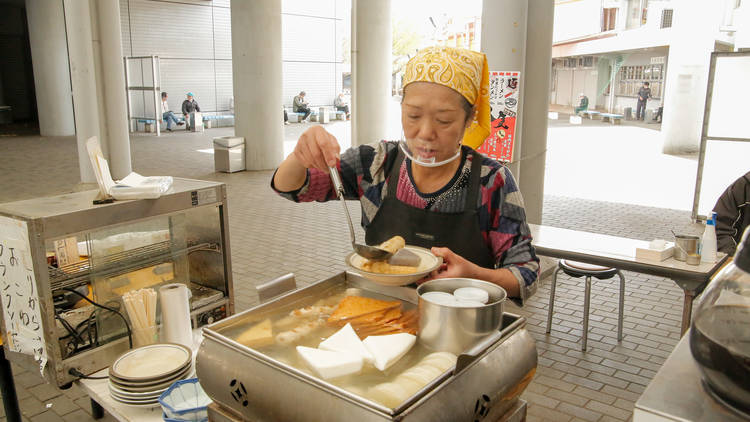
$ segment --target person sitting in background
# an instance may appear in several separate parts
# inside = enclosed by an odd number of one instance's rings
[[[346,118],[348,121],[350,118],[350,114],[349,105],[347,101],[345,100],[344,95],[343,93],[339,93],[335,100],[334,101],[334,107],[335,105],[337,111],[341,111],[345,112]]]
[[[161,92],[162,110],[162,117],[164,121],[166,121],[167,126],[166,129],[168,131],[172,131],[171,126],[173,122],[179,126],[183,125],[185,122],[178,122],[174,114],[170,109],[167,100],[168,96],[166,92]]]
[[[739,178],[729,186],[719,198],[713,209],[717,214],[715,225],[717,240],[717,250],[732,255],[735,253],[738,242],[740,241],[745,229],[750,225],[750,171]]]
[[[286,110],[287,109],[283,109],[284,120],[284,124],[287,125],[289,124],[288,118],[288,114]]]
[[[306,94],[305,91],[301,91],[298,95],[293,98],[293,111],[296,113],[304,113],[304,118],[303,116],[302,121],[306,121],[306,119],[311,115],[311,111],[308,105],[308,102],[304,99]]]
[[[579,94],[579,106],[574,109],[575,116],[576,115],[577,115],[582,111],[586,111],[588,107],[589,101],[587,97],[586,97],[584,93]]]
[[[189,129],[190,123],[190,114],[194,112],[200,112],[201,110],[196,100],[195,102],[194,96],[192,92],[188,92],[186,100],[182,104],[182,113],[188,125],[187,129]]]

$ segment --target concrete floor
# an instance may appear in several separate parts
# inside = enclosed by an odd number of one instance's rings
[[[583,281],[562,275],[558,283],[553,333],[544,334],[550,279],[541,279],[538,292],[522,310],[510,304],[510,310],[528,318],[528,328],[537,341],[539,364],[536,377],[523,396],[529,401],[529,421],[619,421],[631,419],[633,404],[678,341],[683,292],[669,279],[626,272],[625,326],[623,342],[616,342],[617,286],[614,279],[594,282],[588,352],[582,353],[579,346],[583,300]],[[219,181],[227,184],[234,284],[239,311],[257,304],[256,285],[283,274],[294,271],[300,286],[316,281],[343,269],[342,258],[350,246],[341,205],[333,203],[294,204],[275,195],[269,187],[270,171],[214,173],[211,149],[211,137],[233,134],[233,128],[219,128],[200,133],[171,132],[157,138],[153,135],[133,134],[131,140],[134,170],[144,175],[166,175]],[[689,213],[684,207],[629,205],[613,200],[612,193],[628,183],[619,159],[598,149],[596,159],[610,165],[606,171],[587,162],[592,158],[591,144],[602,141],[599,132],[605,124],[593,122],[573,129],[562,120],[550,123],[543,224],[647,240],[670,237],[669,228],[682,229],[688,225]],[[86,188],[79,185],[75,138],[22,137],[0,137],[0,203]],[[88,399],[77,387],[62,392],[43,383],[36,374],[17,369],[14,376],[25,421],[66,420],[80,422],[91,420]],[[607,144],[618,151],[626,150],[634,138],[651,139],[659,131],[626,123],[622,126],[607,126]],[[285,150],[290,151],[298,135],[310,124],[285,125]],[[567,177],[574,166],[580,195],[575,196],[554,178]],[[325,125],[343,139],[350,127],[346,121]],[[610,189],[584,192],[588,179],[596,179]],[[647,160],[671,160],[651,148],[640,154]],[[358,215],[358,203],[349,203],[352,215]],[[694,162],[694,156],[678,158]]]

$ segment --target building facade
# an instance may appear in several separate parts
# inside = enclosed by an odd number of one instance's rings
[[[735,47],[735,35],[742,22],[749,24],[740,9],[750,7],[747,0],[721,0],[709,2],[690,0],[556,0],[552,56],[553,62],[550,96],[550,105],[577,106],[580,93],[589,97],[589,108],[623,114],[635,112],[638,90],[646,80],[650,83],[652,98],[647,104],[648,118],[660,107],[664,107],[665,151],[683,152],[697,149],[700,135],[699,127],[702,117],[710,55],[711,51],[733,51]],[[666,122],[670,116],[689,120],[692,124],[680,127]],[[679,97],[686,97],[691,100],[673,102]]]
[[[158,76],[162,91],[169,92],[169,107],[177,113],[187,92],[193,92],[205,114],[231,114],[233,110],[233,89],[230,0],[183,0],[179,2],[163,0],[119,0],[121,18],[123,54],[130,57],[159,56]],[[350,68],[344,64],[344,49],[350,33],[351,0],[325,0],[314,2],[295,0],[282,0],[282,13],[283,104],[290,107],[294,96],[304,89],[311,105],[331,105],[338,92],[342,92],[342,73]],[[151,64],[149,60],[131,60],[129,66],[130,86],[150,85]],[[150,92],[134,92],[130,94],[134,116],[148,116],[153,114],[153,98]]]

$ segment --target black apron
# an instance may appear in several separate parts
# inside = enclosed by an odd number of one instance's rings
[[[408,205],[397,199],[397,189],[401,164],[404,159],[404,153],[398,149],[398,154],[387,178],[387,193],[373,220],[366,228],[366,244],[371,245],[379,244],[397,235],[403,236],[407,244],[428,248],[435,247],[447,247],[464,258],[482,267],[495,269],[495,259],[485,241],[479,226],[479,216],[476,208],[477,200],[480,190],[482,156],[474,151],[465,205],[463,213],[446,213],[430,211]]]

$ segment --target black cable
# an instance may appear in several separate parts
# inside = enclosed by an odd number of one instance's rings
[[[86,379],[98,380],[101,379],[107,379],[110,377],[108,376],[94,377],[85,375],[75,368],[70,368],[68,372],[70,373],[68,374],[75,376],[79,378]]]
[[[71,288],[64,287],[61,289],[73,293],[79,296],[86,301],[95,306],[103,309],[107,310],[116,314],[122,318],[127,330],[129,343],[129,347],[132,349],[133,345],[132,340],[132,333],[130,325],[125,317],[119,311],[119,310],[102,305],[95,302],[90,299],[85,295]]]

